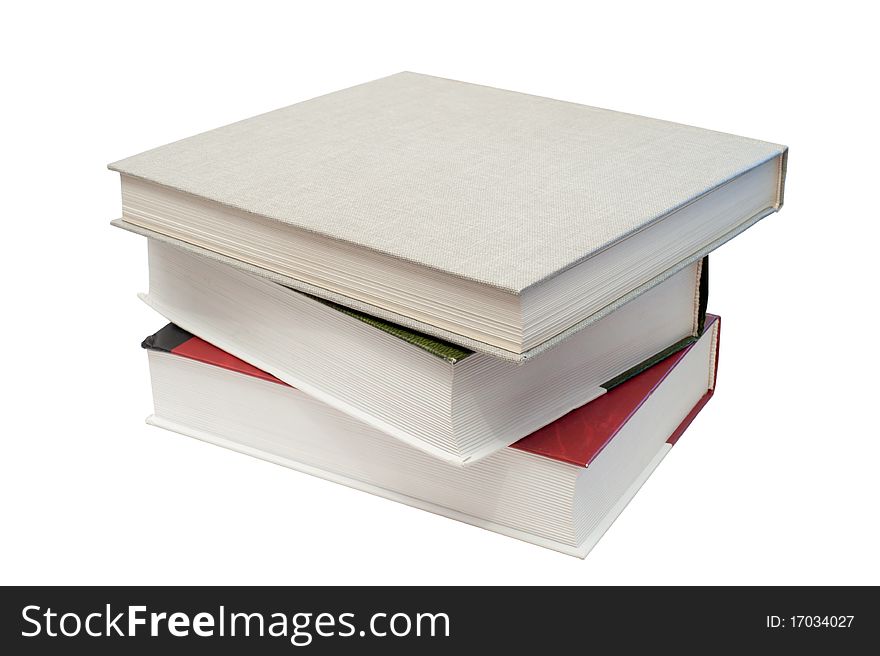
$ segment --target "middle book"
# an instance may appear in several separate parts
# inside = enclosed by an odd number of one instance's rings
[[[494,453],[605,393],[610,388],[693,341],[702,329],[708,285],[708,259],[690,265],[622,306],[609,309],[604,316],[520,364],[467,349],[310,296],[216,260],[150,238],[149,243],[150,290],[141,298],[168,320],[329,405],[403,441],[447,461],[465,465]]]

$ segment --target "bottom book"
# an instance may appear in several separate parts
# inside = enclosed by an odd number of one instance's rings
[[[143,346],[148,349],[155,410],[148,423],[384,497],[581,558],[591,550],[714,393],[721,318],[709,314],[700,340],[520,441],[466,467],[457,466],[436,459],[334,409],[171,324],[145,340]]]

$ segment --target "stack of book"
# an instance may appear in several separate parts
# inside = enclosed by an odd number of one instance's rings
[[[706,313],[709,252],[782,206],[787,150],[784,146],[606,110],[412,73],[401,73],[235,123],[116,162],[109,167],[122,175],[122,217],[113,224],[149,238],[150,289],[142,299],[172,323],[142,342],[148,351],[154,398],[152,424],[572,555],[585,556],[713,394],[717,369],[720,319]]]

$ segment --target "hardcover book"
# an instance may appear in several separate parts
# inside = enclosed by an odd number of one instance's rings
[[[302,293],[218,261],[151,239],[149,243],[150,293],[142,298],[170,321],[360,421],[446,461],[469,466],[605,393],[608,388],[694,340],[702,328],[707,293],[708,263],[695,263],[559,344],[520,363],[495,358]]]
[[[155,410],[148,423],[436,513],[572,555],[585,557],[713,394],[717,371],[720,319],[709,314],[701,337],[694,343],[617,386],[599,399],[570,413],[529,436],[467,468],[452,466],[394,439],[171,324],[145,340],[143,346],[148,349]]]
[[[784,146],[643,117],[413,73],[400,73],[203,133],[111,164],[122,178],[122,218],[114,224],[192,250],[307,293],[475,351],[517,361],[544,350],[589,325],[688,266],[782,205],[787,150]]]

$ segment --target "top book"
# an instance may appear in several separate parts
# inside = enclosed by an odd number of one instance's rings
[[[406,72],[326,95],[175,142],[109,165],[122,174],[123,215],[116,225],[208,255],[309,293],[472,349],[515,360],[532,356],[598,319],[692,263],[782,205],[787,148],[780,145],[582,105]]]

